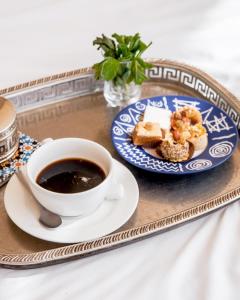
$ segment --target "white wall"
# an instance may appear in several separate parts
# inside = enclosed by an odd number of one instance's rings
[[[240,95],[240,74],[239,70],[240,64],[240,20],[239,15],[240,1],[236,0],[127,0],[116,1],[106,0],[99,1],[95,0],[42,0],[34,1],[30,0],[12,1],[0,0],[0,88],[52,74],[91,65],[101,57],[96,49],[92,46],[92,42],[96,35],[103,33],[110,34],[114,32],[129,34],[139,32],[146,41],[153,41],[153,45],[146,54],[147,57],[162,57],[184,61],[199,67],[215,76],[236,93]]]

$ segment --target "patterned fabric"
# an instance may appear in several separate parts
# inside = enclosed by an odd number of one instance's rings
[[[34,139],[27,135],[23,133],[20,133],[19,138],[19,147],[17,151],[14,156],[10,159],[0,164],[0,186],[10,179],[11,175],[13,175],[18,168],[27,163],[28,160],[30,156],[40,145],[41,144]]]

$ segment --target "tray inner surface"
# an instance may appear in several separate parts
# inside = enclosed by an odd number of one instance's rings
[[[154,174],[138,169],[130,165],[120,158],[113,148],[110,137],[110,128],[112,120],[118,111],[118,108],[108,108],[101,92],[93,94],[82,96],[42,107],[18,114],[18,125],[20,130],[39,140],[49,137],[55,138],[66,137],[81,137],[90,139],[101,144],[109,150],[113,156],[128,167],[135,176],[138,182],[140,191],[140,199],[138,207],[132,218],[117,232],[127,229],[152,222],[179,212],[204,202],[215,196],[223,194],[239,186],[240,168],[239,169],[240,153],[239,145],[232,158],[219,167],[205,173],[205,172],[199,174],[186,176],[170,176]],[[11,222],[6,214],[3,203],[3,196],[5,187],[0,189],[0,253],[19,254],[25,254],[59,247],[62,245],[43,241],[34,238],[20,230]],[[158,83],[157,85],[153,80],[144,84],[142,98],[165,94],[186,95],[200,97],[200,95],[176,85]]]

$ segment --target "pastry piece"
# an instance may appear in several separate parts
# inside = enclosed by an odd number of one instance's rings
[[[172,138],[170,139],[164,140],[156,149],[157,153],[163,157],[163,158],[172,162],[180,162],[185,161],[189,159],[190,153],[189,142],[186,141],[184,144],[178,143]]]
[[[201,126],[203,125],[199,123],[200,124],[198,124],[191,126],[190,125],[189,131],[191,136],[190,136],[189,140],[192,139],[197,138],[201,136],[206,134],[206,130],[205,127]]]
[[[155,147],[157,144],[161,142],[162,138],[162,132],[159,124],[158,123],[146,122],[139,122],[135,127],[132,134],[133,143],[138,146]]]
[[[198,124],[202,124],[202,118],[201,114],[196,108],[188,106],[181,108],[174,112],[173,113],[171,119],[171,124],[172,128],[184,129],[187,127]]]
[[[171,121],[172,132],[174,140],[178,142],[178,143],[185,144],[186,141],[195,142],[196,138],[206,133],[205,129],[202,125],[202,118],[201,114],[198,110],[193,107],[183,107],[172,114]]]
[[[189,129],[186,128],[185,130],[177,129],[173,129],[172,132],[173,137],[176,142],[181,144],[185,144],[188,139],[191,138],[191,132],[190,134]]]
[[[202,152],[207,146],[208,142],[208,138],[207,134],[205,134],[197,138],[193,139],[192,138],[189,142],[193,145],[194,149],[194,151],[200,151]]]
[[[170,129],[171,125],[171,116],[172,112],[169,110],[152,106],[147,106],[144,113],[143,122],[145,122],[158,123],[161,129],[168,130]]]
[[[189,139],[188,137],[188,141],[192,143],[194,147],[194,150],[197,151],[203,150],[206,148],[208,141],[206,129],[200,124],[196,124],[196,125],[190,127],[189,131],[191,135]]]

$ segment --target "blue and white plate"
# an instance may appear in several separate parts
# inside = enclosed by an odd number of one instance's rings
[[[184,96],[159,96],[141,100],[124,108],[113,120],[111,131],[112,135],[112,143],[119,154],[127,161],[133,165],[142,169],[157,173],[174,174],[178,175],[195,173],[211,169],[221,164],[231,156],[238,143],[238,131],[233,121],[227,114],[217,107],[209,102],[201,99]],[[208,144],[204,151],[198,155],[195,154],[191,160],[179,163],[168,162],[163,160],[147,150],[132,143],[131,134],[135,126],[148,105],[167,109],[174,111],[185,106],[193,106],[201,112],[203,120],[203,124],[208,133]]]

